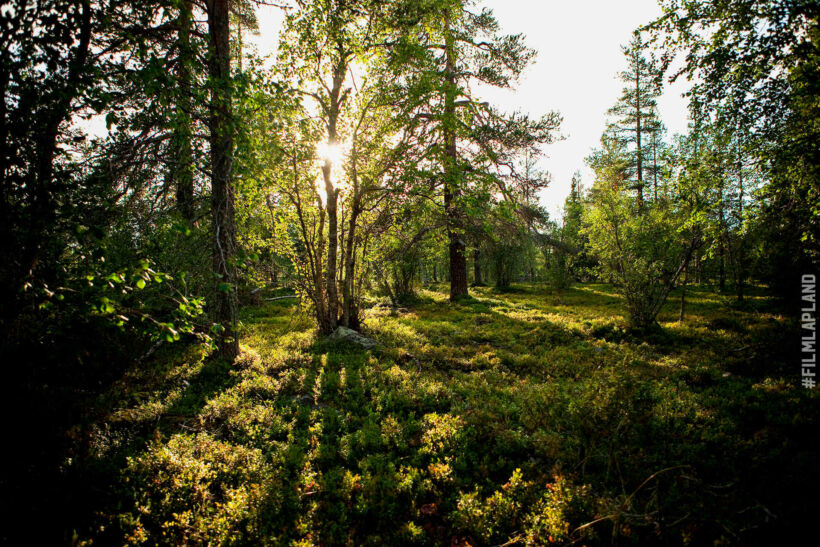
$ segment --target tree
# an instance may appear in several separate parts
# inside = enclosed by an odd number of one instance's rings
[[[176,3],[159,0],[137,4],[116,2],[46,2],[34,10],[18,4],[1,12],[3,20],[19,16],[3,28],[6,50],[0,78],[4,83],[2,198],[3,217],[0,221],[2,240],[4,291],[3,320],[25,311],[32,326],[46,321],[43,311],[58,304],[61,312],[82,320],[93,307],[116,324],[126,321],[117,316],[141,319],[127,324],[138,333],[140,325],[152,324],[161,330],[172,323],[158,318],[170,310],[149,310],[148,300],[131,291],[104,293],[102,279],[134,271],[152,269],[161,252],[152,253],[151,267],[145,265],[145,242],[170,226],[168,211],[174,204],[175,190],[189,185],[176,185],[175,172],[190,154],[184,148],[192,143],[195,151],[198,139],[173,139],[176,129],[184,126],[173,113],[177,104],[183,104],[176,68],[184,47]],[[85,121],[94,116],[105,120],[107,135],[91,140]],[[196,89],[196,59],[190,59],[192,90]],[[198,33],[192,31],[189,52],[195,53]],[[197,129],[194,116],[180,116],[192,121],[192,132]],[[197,167],[188,165],[187,172],[195,172]],[[43,69],[51,76],[41,78]]]
[[[654,135],[659,129],[659,122],[656,116],[656,99],[660,94],[660,71],[644,56],[644,47],[639,34],[636,34],[628,46],[621,48],[628,62],[627,70],[620,73],[619,77],[625,84],[621,96],[616,104],[608,111],[609,115],[617,117],[612,126],[612,132],[625,143],[634,145],[634,150],[631,155],[630,170],[634,175],[633,189],[636,190],[639,204],[644,203],[644,181],[646,154],[646,137]],[[649,159],[654,158],[650,154]]]
[[[779,292],[795,299],[794,271],[807,271],[818,260],[820,235],[816,219],[820,207],[818,142],[820,138],[820,106],[816,101],[820,71],[820,8],[814,1],[754,0],[743,2],[715,2],[703,0],[663,0],[663,15],[645,27],[655,44],[663,47],[667,65],[677,55],[683,58],[681,69],[669,75],[672,80],[683,75],[695,83],[691,91],[692,103],[699,115],[716,115],[727,127],[741,128],[758,165],[766,167],[765,177],[770,180],[763,189],[764,242],[772,264],[767,276]]]
[[[511,196],[515,185],[522,183],[527,177],[516,164],[516,159],[527,151],[533,158],[540,154],[537,145],[552,142],[561,118],[555,113],[551,113],[536,121],[517,113],[506,116],[479,99],[473,90],[476,83],[509,89],[533,57],[534,51],[525,46],[521,35],[500,35],[498,23],[490,10],[471,11],[472,2],[461,0],[438,0],[428,6],[409,2],[403,5],[403,29],[411,29],[397,37],[392,64],[404,66],[408,95],[426,103],[428,111],[418,114],[432,125],[440,140],[432,151],[440,171],[437,182],[440,187],[447,230],[450,277],[450,299],[454,300],[467,294],[466,233],[471,201],[492,186],[502,195]]]
[[[583,213],[586,206],[580,171],[576,171],[572,176],[570,192],[565,201],[561,226],[554,227],[552,237],[553,241],[559,243],[551,245],[549,269],[548,273],[551,284],[557,288],[566,288],[575,280],[585,278],[593,265],[587,255],[586,249],[588,244],[581,230],[582,226]]]
[[[231,12],[230,17],[231,26],[235,29],[232,35],[231,50],[231,57],[236,60],[236,70],[240,73],[244,71],[243,61],[245,57],[244,48],[244,34],[247,30],[252,34],[258,34],[258,22],[255,7],[255,3],[251,0],[233,0],[230,4],[230,8]]]
[[[304,287],[313,305],[320,332],[331,333],[341,321],[344,326],[358,325],[354,288],[358,233],[362,213],[369,199],[381,192],[383,183],[397,164],[411,129],[391,145],[384,145],[387,139],[400,134],[395,121],[406,120],[397,104],[385,91],[387,80],[371,65],[371,59],[378,51],[384,6],[377,2],[349,2],[340,0],[320,3],[299,2],[287,20],[280,60],[289,72],[289,83],[308,106],[299,105],[307,119],[311,107],[319,113],[317,126],[303,132],[303,137],[316,138],[322,133],[321,142],[312,141],[320,163],[321,187],[315,197],[319,199],[318,239],[308,227],[308,223],[300,224],[303,243],[312,240],[317,244],[306,263],[310,283]],[[297,195],[287,191],[300,216],[306,212]],[[353,76],[354,69],[363,69],[363,80],[357,81]]]
[[[232,360],[240,353],[236,331],[237,312],[235,255],[237,246],[232,168],[234,150],[230,64],[229,19],[229,0],[208,0],[209,52],[210,116],[211,197],[213,241],[213,267],[215,279],[214,300],[212,304],[214,320],[222,326],[217,338],[218,350],[225,359]]]
[[[517,194],[516,198],[519,202],[520,215],[526,227],[525,253],[527,257],[528,277],[530,281],[536,280],[536,257],[538,252],[536,224],[542,224],[548,220],[548,213],[539,204],[539,191],[547,187],[551,180],[550,174],[537,168],[537,158],[531,156],[525,151],[522,163],[522,170],[524,177],[520,183],[516,185]]]
[[[194,201],[194,170],[192,118],[193,113],[192,72],[195,54],[191,43],[192,19],[192,2],[185,0],[179,4],[177,20],[177,45],[178,49],[176,73],[178,90],[176,104],[172,143],[174,151],[170,175],[173,183],[176,187],[176,197],[177,207],[182,217],[190,223],[195,220]]]
[[[488,212],[488,216],[483,221],[487,234],[487,248],[496,287],[501,288],[508,288],[518,272],[528,266],[526,258],[526,250],[532,236],[527,217],[532,211],[520,208],[514,201],[501,201],[493,206]]]
[[[624,155],[622,147],[605,134],[602,138],[602,149],[594,151],[587,161],[594,170],[596,178],[583,213],[581,235],[588,238],[589,253],[597,260],[599,272],[606,278],[612,279],[624,297],[631,327],[641,330],[653,328],[657,323],[657,316],[671,291],[677,284],[696,250],[703,245],[703,226],[706,205],[704,179],[684,169],[669,197],[658,201],[646,202],[634,200],[620,183],[624,176]]]
[[[656,325],[656,318],[670,292],[674,288],[699,242],[696,235],[687,229],[685,215],[664,208],[644,205],[641,215],[628,195],[608,184],[603,184],[592,188],[590,207],[585,210],[583,233],[589,238],[590,252],[596,257],[604,274],[612,277],[625,298],[630,326],[640,330],[650,329]]]
[[[95,25],[103,16],[107,6],[93,6],[90,1],[56,0],[39,3],[36,9],[27,9],[25,3],[13,3],[1,14],[3,47],[0,56],[0,92],[3,98],[0,108],[0,241],[3,280],[1,306],[4,326],[16,316],[26,295],[25,287],[36,288],[53,277],[54,259],[49,241],[58,215],[58,194],[70,177],[70,161],[59,145],[68,138],[66,124],[76,112],[86,106],[99,90],[90,79],[94,57],[90,54]]]
[[[678,138],[674,155],[679,168],[676,174],[675,189],[685,186],[690,189],[697,188],[697,194],[702,206],[701,226],[704,238],[704,249],[707,259],[716,260],[718,286],[721,291],[726,290],[726,282],[731,274],[739,300],[743,300],[743,292],[749,270],[749,239],[753,233],[758,233],[750,213],[759,209],[755,196],[762,180],[760,170],[750,161],[751,153],[748,149],[743,131],[729,127],[718,117],[713,120],[700,119],[690,125],[689,134]]]
[[[177,3],[162,0],[141,2],[41,1],[6,2],[0,10],[0,90],[3,96],[0,105],[0,316],[0,361],[19,365],[6,367],[7,404],[28,416],[11,434],[23,441],[19,464],[9,467],[24,470],[8,487],[18,506],[57,515],[62,482],[48,471],[62,446],[53,433],[62,428],[67,418],[88,411],[81,393],[99,393],[127,367],[142,363],[162,344],[207,331],[207,327],[194,319],[204,312],[204,301],[187,290],[185,280],[156,270],[156,259],[179,252],[166,237],[181,216],[174,210],[175,185],[170,174],[174,162],[171,141],[175,85],[168,80],[175,79]],[[50,531],[67,523],[61,516],[38,532],[45,542],[58,543],[66,538],[64,528],[49,538]],[[95,138],[90,127],[95,120],[107,129]]]

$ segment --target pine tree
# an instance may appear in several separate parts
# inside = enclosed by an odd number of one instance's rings
[[[208,5],[208,19],[210,43],[209,76],[211,87],[211,112],[210,129],[213,231],[213,261],[216,280],[214,308],[214,318],[224,329],[217,339],[218,350],[223,357],[232,360],[240,353],[235,330],[237,315],[237,301],[235,289],[235,274],[236,232],[232,168],[234,148],[230,77],[229,16],[229,5],[227,0],[211,0]]]
[[[462,0],[438,0],[424,6],[414,2],[399,3],[403,29],[391,63],[398,67],[398,79],[407,83],[406,97],[417,97],[426,110],[417,116],[427,121],[440,140],[432,153],[440,171],[438,183],[441,190],[448,240],[451,300],[467,294],[466,233],[470,219],[468,211],[486,205],[493,193],[499,193],[512,199],[516,189],[533,182],[517,164],[525,150],[534,156],[539,154],[538,145],[551,142],[560,122],[559,114],[551,113],[536,121],[518,113],[509,115],[499,112],[477,97],[474,91],[476,85],[510,88],[536,53],[524,44],[522,35],[501,35],[497,21],[490,10],[472,11],[473,2]]]
[[[173,124],[173,134],[172,141],[173,153],[170,177],[175,187],[177,208],[182,217],[189,222],[193,222],[195,214],[194,209],[194,156],[192,146],[192,112],[193,108],[192,85],[192,73],[195,54],[191,42],[192,20],[192,4],[190,0],[183,0],[178,7],[177,23],[176,96],[176,106]]]
[[[643,53],[643,47],[640,36],[636,34],[628,46],[621,48],[628,62],[628,68],[619,74],[619,78],[624,84],[622,94],[617,103],[607,113],[615,118],[611,126],[613,133],[623,142],[632,148],[630,174],[634,176],[633,188],[637,193],[638,202],[642,205],[644,198],[644,183],[647,138],[658,129],[658,121],[656,115],[656,100],[661,92],[661,73],[652,61],[646,59]],[[649,159],[653,158],[650,151]]]

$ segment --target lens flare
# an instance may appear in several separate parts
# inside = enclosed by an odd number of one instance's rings
[[[322,142],[317,145],[316,151],[319,158],[325,161],[328,161],[333,164],[338,164],[344,159],[344,151],[343,146],[339,143],[329,144],[331,143]]]

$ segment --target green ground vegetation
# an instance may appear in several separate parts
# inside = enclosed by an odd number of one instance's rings
[[[796,329],[761,291],[750,294],[742,308],[707,288],[689,288],[686,322],[679,322],[674,294],[659,316],[660,330],[638,337],[625,329],[621,298],[611,285],[585,284],[557,293],[535,284],[520,284],[503,291],[476,287],[473,296],[450,305],[446,285],[427,286],[410,307],[396,309],[372,300],[364,314],[364,332],[382,343],[370,352],[319,337],[310,316],[291,298],[243,308],[242,357],[230,367],[196,346],[170,345],[117,382],[95,405],[99,419],[74,429],[78,457],[65,463],[67,470],[100,490],[92,505],[76,522],[76,540],[83,544],[118,543],[321,545],[463,545],[609,543],[730,544],[787,537],[810,521],[811,504],[794,494],[816,480],[817,395],[788,380],[800,348],[784,347]]]

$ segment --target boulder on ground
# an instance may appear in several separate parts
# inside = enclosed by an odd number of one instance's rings
[[[352,344],[357,345],[365,349],[371,349],[379,345],[379,341],[364,336],[352,329],[344,327],[338,327],[329,337],[330,340],[336,340],[345,341]]]

